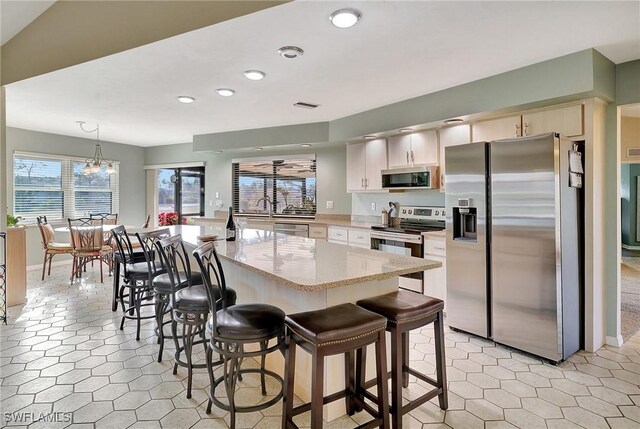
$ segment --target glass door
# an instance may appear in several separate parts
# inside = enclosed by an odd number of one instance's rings
[[[204,167],[195,167],[191,168],[160,169],[158,175],[158,202],[159,226],[182,224],[189,223],[189,217],[194,216],[204,216]]]

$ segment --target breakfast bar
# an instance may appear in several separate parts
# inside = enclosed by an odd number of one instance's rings
[[[274,233],[270,231],[247,229],[240,232],[236,241],[216,240],[216,247],[222,262],[227,284],[238,292],[238,303],[267,303],[279,307],[287,314],[321,309],[340,304],[389,293],[398,289],[398,276],[441,267],[441,262],[330,243],[325,241]],[[224,236],[224,229],[221,225],[203,226],[184,225],[171,227],[171,234],[181,234],[185,244],[191,250],[200,244],[198,237]],[[330,393],[344,388],[344,370],[342,356],[328,357],[325,366],[325,392]],[[302,352],[296,363],[296,372],[304,376],[296,378],[295,394],[306,402],[310,395],[311,359]],[[324,407],[325,419],[332,420],[345,413],[344,402],[335,402]],[[284,363],[281,354],[271,354],[266,362],[269,368],[281,374]]]

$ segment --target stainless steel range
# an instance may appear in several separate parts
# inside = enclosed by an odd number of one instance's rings
[[[424,238],[422,233],[428,231],[439,231],[445,229],[445,207],[404,206],[399,209],[398,216],[400,220],[398,227],[394,227],[382,225],[372,227],[371,236],[371,249],[423,258],[424,254]],[[400,277],[400,288],[424,293],[423,271]]]

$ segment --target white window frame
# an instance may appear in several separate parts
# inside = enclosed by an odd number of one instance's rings
[[[15,185],[15,159],[20,157],[37,158],[62,162],[62,182],[61,189],[63,193],[63,211],[62,218],[49,218],[48,221],[52,223],[66,222],[66,219],[77,217],[75,213],[75,191],[104,192],[105,188],[98,189],[84,188],[75,188],[73,174],[73,162],[85,162],[86,158],[56,155],[43,153],[14,151],[12,161],[12,176],[13,192],[12,199],[13,203],[12,212],[15,216],[25,216],[16,212],[16,191],[25,189],[17,189]],[[119,161],[113,161],[114,173],[110,175],[109,185],[109,189],[111,193],[111,213],[119,213]],[[26,223],[36,222],[29,219]]]

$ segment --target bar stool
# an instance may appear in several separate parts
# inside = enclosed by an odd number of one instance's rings
[[[323,405],[346,397],[347,414],[353,415],[356,406],[368,412],[375,419],[358,427],[360,428],[389,427],[385,331],[387,322],[385,318],[350,303],[346,303],[325,309],[288,315],[285,320],[287,329],[285,355],[285,379],[282,428],[297,428],[292,417],[307,411],[311,410],[311,429],[320,429],[323,423]],[[373,401],[377,403],[377,411],[361,398],[370,395],[354,383],[353,355],[355,351],[370,345],[375,344],[378,397]],[[293,408],[296,345],[312,355],[311,402]],[[345,353],[345,389],[327,396],[323,396],[324,371],[324,357]]]
[[[209,241],[196,248],[193,253],[202,273],[207,293],[210,311],[212,315],[207,324],[207,330],[211,334],[206,360],[211,383],[209,400],[206,411],[209,414],[213,403],[219,408],[230,412],[230,428],[235,429],[236,412],[253,412],[268,408],[278,402],[283,396],[282,388],[273,398],[253,406],[237,406],[235,402],[236,380],[242,380],[242,374],[255,373],[260,374],[262,395],[266,395],[266,375],[275,380],[282,386],[283,380],[279,375],[265,368],[265,361],[268,354],[277,351],[283,351],[285,330],[284,325],[285,313],[277,307],[266,304],[235,304],[235,291],[231,300],[221,263],[213,242]],[[241,368],[243,359],[260,356],[260,368]],[[228,404],[220,401],[215,394],[216,387],[224,382]],[[220,377],[214,379],[213,364],[223,363],[224,372]],[[259,344],[259,349],[250,352],[244,347],[250,344]],[[212,352],[218,353],[222,359],[218,362],[212,362]],[[212,285],[212,275],[216,280],[217,286]],[[273,339],[273,344],[268,346]]]
[[[357,305],[387,318],[387,329],[391,334],[391,387],[392,391],[391,406],[393,429],[402,429],[402,416],[438,395],[440,408],[444,410],[448,408],[443,314],[444,302],[438,299],[408,291],[401,290],[396,292],[358,301]],[[437,381],[409,367],[409,331],[429,325],[434,322]],[[432,390],[404,405],[402,403],[402,387],[408,387],[408,378],[409,374],[433,386]],[[366,389],[374,384],[374,380],[364,382],[364,373],[366,353],[358,353],[356,383]]]
[[[203,344],[206,352],[205,325],[209,311],[206,292],[203,286],[195,284],[189,280],[192,276],[189,260],[180,234],[159,240],[155,244],[169,281],[168,295],[171,312],[171,334],[175,343],[175,349],[173,375],[177,374],[178,366],[186,367],[188,372],[187,387],[187,398],[191,398],[193,368],[205,368],[206,364],[193,364],[192,359],[193,345]],[[178,323],[182,325],[182,331],[180,337],[178,333]],[[154,280],[154,285],[158,287],[158,276]],[[194,341],[196,336],[200,336],[200,340]],[[185,361],[180,358],[184,352]],[[182,346],[178,341],[182,339]]]
[[[137,243],[142,251],[147,267],[148,278],[147,282],[153,287],[155,307],[156,325],[156,331],[158,338],[159,349],[158,362],[162,362],[162,357],[165,338],[173,339],[171,336],[165,337],[164,332],[164,325],[172,323],[169,321],[164,321],[165,315],[171,311],[168,309],[169,303],[169,295],[171,292],[171,286],[169,276],[160,258],[156,258],[156,243],[162,239],[170,236],[170,232],[169,227],[151,231],[136,232]],[[199,274],[197,279],[201,282]]]
[[[125,319],[136,320],[136,340],[140,339],[141,320],[155,318],[155,314],[141,316],[141,309],[145,307],[154,305],[151,290],[149,267],[146,262],[133,262],[132,253],[132,245],[124,226],[119,226],[111,230],[116,245],[118,257],[121,261],[128,261],[122,264],[122,275],[123,281],[119,291],[118,297],[122,306],[123,314],[120,326],[120,330],[124,329]],[[126,298],[128,298],[128,307],[125,303]],[[128,289],[128,293],[125,293],[125,289]]]

